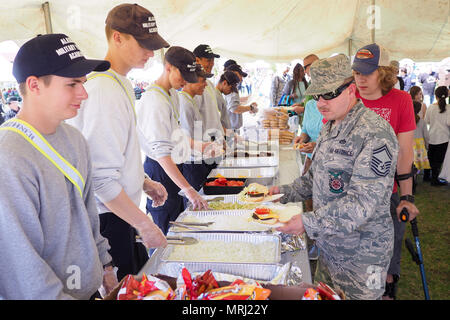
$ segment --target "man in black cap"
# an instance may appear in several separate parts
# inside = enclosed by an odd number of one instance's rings
[[[18,103],[18,98],[15,96],[9,96],[7,100],[9,111],[5,113],[4,120],[6,121],[15,117],[18,113],[20,109],[20,107]]]
[[[235,91],[236,91],[236,87],[240,81],[238,76],[234,72],[230,71],[225,71],[221,76],[217,84],[215,89],[218,106],[222,113],[226,115],[226,117],[221,118],[222,124],[226,130],[232,129],[231,122],[228,115],[227,107],[227,103],[224,97],[230,94]]]
[[[243,124],[243,118],[242,114],[246,112],[257,113],[258,111],[256,102],[251,103],[249,106],[241,105],[239,94],[237,88],[235,88],[232,93],[225,96],[227,103],[228,114],[231,122],[231,126],[234,131],[241,128]],[[242,82],[243,77],[247,77],[249,75],[243,71],[241,66],[235,63],[231,62],[235,60],[228,60],[228,65],[226,62],[227,67],[226,67],[225,71],[231,71],[235,73],[239,77],[239,81]]]
[[[187,83],[179,93],[180,127],[185,130],[188,136],[195,140],[202,141],[203,136],[202,129],[202,125],[205,114],[201,112],[198,102],[199,101],[194,98],[203,96],[205,90],[208,86],[207,79],[212,77],[214,75],[206,72],[203,68],[201,64],[196,64],[196,72],[198,80],[196,83]],[[203,160],[203,154],[193,149],[189,160],[183,163],[183,175],[195,190],[199,191],[205,181],[211,170],[207,163]],[[185,201],[185,205],[187,205],[186,200]]]
[[[190,139],[185,139],[180,128],[180,115],[177,91],[187,83],[197,83],[195,56],[191,52],[183,47],[173,46],[165,53],[164,69],[162,74],[147,90],[142,96],[138,103],[137,108],[138,121],[137,126],[141,148],[146,156],[144,167],[146,173],[152,179],[161,183],[168,192],[168,199],[164,205],[155,207],[152,200],[147,201],[147,212],[151,213],[153,219],[163,232],[167,233],[170,221],[174,221],[184,209],[183,199],[179,194],[180,189],[196,209],[208,209],[207,203],[185,178],[182,173],[182,163],[187,159],[177,154],[178,148],[185,149],[190,153],[190,148],[195,143]],[[200,143],[201,152],[206,145]],[[182,141],[174,141],[178,138]]]
[[[2,255],[0,262],[0,297],[4,299],[89,299],[103,283],[107,292],[117,284],[117,278],[109,264],[111,259],[108,242],[100,233],[100,225],[94,195],[92,163],[90,159],[88,144],[78,130],[63,122],[77,115],[81,102],[88,97],[83,85],[87,74],[94,70],[103,71],[109,68],[109,62],[100,60],[87,60],[72,40],[64,34],[49,34],[32,38],[20,48],[14,60],[13,73],[18,82],[23,104],[17,117],[6,122],[0,128],[0,174],[2,181],[0,185],[0,251]]]
[[[102,234],[108,238],[114,262],[118,269],[118,279],[128,274],[137,274],[149,258],[146,248],[164,247],[167,243],[163,233],[143,211],[139,209],[143,190],[154,200],[154,205],[162,205],[167,197],[167,192],[161,184],[145,177],[136,128],[135,99],[133,87],[127,76],[128,72],[134,68],[143,68],[150,57],[154,56],[154,51],[170,45],[158,34],[154,15],[148,10],[136,4],[121,4],[109,11],[105,23],[105,31],[108,43],[108,49],[105,60],[111,62],[111,67],[108,71],[89,75],[86,87],[90,97],[83,103],[78,116],[69,122],[81,131],[89,143],[94,164],[94,189],[100,216]],[[137,232],[144,243],[136,243]]]
[[[201,96],[197,96],[195,99],[199,106],[199,110],[203,117],[203,123],[202,121],[203,128],[202,133],[204,137],[212,137],[207,140],[220,140],[224,134],[224,130],[221,121],[221,112],[218,108],[217,102],[214,91],[214,86],[211,81],[207,80],[207,86]],[[220,57],[220,55],[213,53],[209,45],[201,44],[195,48],[193,52],[196,58],[196,62],[202,66],[206,73],[212,73],[212,69],[214,65],[214,59]]]
[[[214,84],[209,80],[207,78],[206,83],[207,85],[202,95],[199,95],[193,98],[197,104],[202,117],[202,139],[205,141],[214,141],[221,143],[224,138],[226,128],[222,125],[229,122],[227,111],[219,108],[219,106],[215,92]],[[214,53],[208,44],[200,44],[195,48],[193,52],[196,57],[196,62],[202,66],[206,73],[211,74],[215,58],[219,58],[220,55]],[[211,170],[217,167],[217,159],[204,159],[203,164],[204,167],[202,171],[206,174],[205,178],[207,177]]]

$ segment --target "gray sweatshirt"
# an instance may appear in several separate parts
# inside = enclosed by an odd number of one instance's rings
[[[224,96],[227,103],[227,107],[229,119],[231,123],[231,128],[234,129],[239,129],[242,127],[243,123],[243,115],[234,113],[235,109],[240,106],[240,98],[238,93],[234,92]]]
[[[131,83],[127,78],[116,73],[116,75],[127,89],[128,94],[112,79],[105,77],[98,77],[86,82],[85,87],[89,96],[87,100],[83,101],[82,106],[76,117],[66,121],[80,130],[88,142],[92,155],[94,188],[99,213],[111,212],[104,204],[116,198],[122,189],[138,207],[141,201],[144,173],[139,142],[136,130],[136,120],[135,113],[129,99],[131,96],[134,101],[134,91]]]
[[[11,131],[0,130],[0,253],[0,299],[89,299],[102,284],[103,270],[102,266],[112,260],[108,253],[109,247],[107,240],[100,235],[100,224],[93,192],[91,163],[87,144],[77,129],[63,123],[57,129],[55,134],[44,136],[53,147],[57,151],[80,172],[86,182],[82,200],[77,189],[51,162],[20,135]]]

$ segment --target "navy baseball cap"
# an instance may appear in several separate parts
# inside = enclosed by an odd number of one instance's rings
[[[378,67],[383,66],[390,66],[390,61],[388,52],[385,48],[375,43],[368,45],[363,47],[358,50],[356,54],[352,65],[352,69],[362,74],[367,75],[373,73]]]
[[[243,77],[247,77],[248,74],[243,71],[240,65],[234,64],[230,65],[226,68],[226,71],[236,71]]]
[[[213,53],[212,50],[209,45],[203,44],[201,44],[195,48],[193,52],[196,57],[203,58],[211,59],[212,58],[220,58],[220,55]]]
[[[230,66],[238,63],[234,60],[232,59],[230,59],[228,60],[224,63],[224,69],[226,69]]]
[[[30,76],[34,76],[39,77],[49,75],[53,75],[71,78],[78,78],[86,75],[93,71],[104,71],[110,69],[110,62],[103,60],[96,60],[86,59],[73,41],[66,34],[47,34],[45,35],[39,35],[22,45],[15,58],[13,64],[13,74],[18,83],[22,83]]]
[[[225,71],[222,76],[222,78],[228,82],[228,84],[234,88],[240,81],[239,77],[233,72],[231,71]]]
[[[178,68],[184,80],[190,83],[197,83],[198,81],[196,70],[196,60],[194,54],[190,51],[182,47],[176,46],[171,46],[167,51],[165,55],[165,60],[172,65]]]

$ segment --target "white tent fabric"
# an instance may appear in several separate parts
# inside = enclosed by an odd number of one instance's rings
[[[381,0],[209,0],[150,0],[136,2],[149,9],[155,16],[160,34],[172,45],[179,45],[192,50],[199,44],[209,44],[216,53],[244,62],[262,59],[269,62],[284,62],[302,58],[309,53],[315,53],[322,58],[335,53],[354,54],[358,48],[375,41],[389,49],[392,59],[410,58],[416,61],[440,61],[450,55],[450,27],[449,22],[450,0],[413,0],[403,1]],[[97,0],[48,0],[53,33],[64,33],[70,36],[87,56],[94,58],[103,58],[106,52],[106,43],[104,33],[104,22],[109,9],[125,1]],[[12,39],[20,44],[39,33],[47,33],[42,0],[1,0],[0,5],[0,41]]]

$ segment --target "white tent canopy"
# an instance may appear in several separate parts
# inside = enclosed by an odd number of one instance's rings
[[[234,58],[241,62],[260,60],[271,62],[287,62],[314,52],[322,58],[338,52],[353,55],[358,48],[375,41],[389,49],[392,59],[410,58],[416,61],[440,61],[450,55],[450,27],[448,22],[450,10],[450,0],[411,0],[405,1],[377,0],[225,0],[149,0],[136,2],[147,8],[155,15],[159,32],[171,45],[179,45],[192,50],[199,44],[209,44],[214,51],[226,57]],[[45,6],[43,0],[1,0],[0,5],[0,41],[13,40],[20,44],[39,33],[64,33],[70,36],[87,56],[94,58],[103,58],[106,52],[106,43],[104,33],[104,24],[107,13],[111,8],[125,1],[97,0],[50,0]]]

